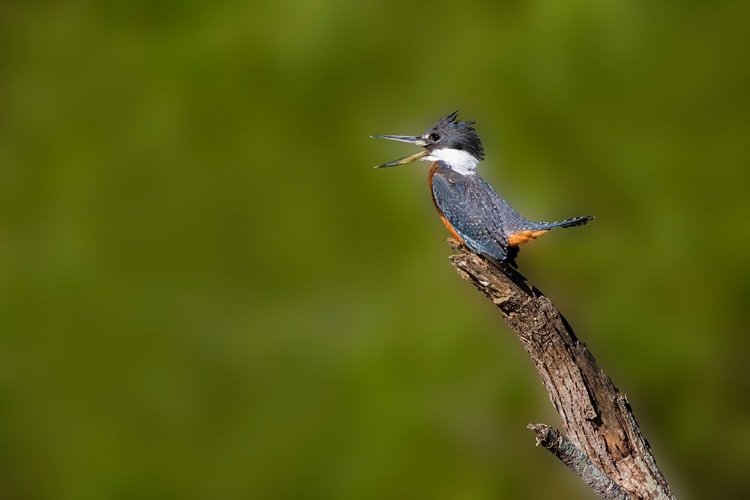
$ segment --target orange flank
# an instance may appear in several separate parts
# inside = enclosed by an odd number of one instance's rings
[[[432,180],[436,170],[437,170],[438,164],[437,162],[433,162],[430,169],[428,173],[428,182],[432,196],[432,200],[435,207],[439,215],[441,220],[454,238],[462,245],[466,246],[464,241],[453,227],[451,223],[446,219],[436,202],[434,196],[432,188]]]
[[[510,246],[517,246],[528,242],[547,232],[549,230],[539,230],[535,231],[531,230],[524,230],[510,235],[508,242]]]
[[[438,211],[440,217],[442,221],[454,238],[455,239],[461,244],[465,246],[466,246],[464,241],[463,240],[455,230],[448,220]]]

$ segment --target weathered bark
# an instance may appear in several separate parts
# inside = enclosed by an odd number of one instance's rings
[[[578,476],[595,492],[605,500],[631,500],[614,481],[606,475],[591,462],[590,458],[557,431],[548,425],[544,424],[530,424],[526,427],[535,432],[538,444],[543,446],[559,459]]]
[[[451,257],[452,263],[462,277],[473,284],[497,306],[509,327],[516,333],[535,365],[553,404],[561,417],[567,440],[562,441],[564,450],[572,452],[563,461],[603,498],[650,500],[675,498],[652,456],[649,445],[642,435],[626,398],[599,367],[586,346],[577,339],[571,327],[548,298],[535,288],[529,285],[519,272],[503,266],[497,266],[449,239],[450,244],[458,253]],[[551,428],[535,426],[539,442],[552,452],[560,451],[560,436],[550,436],[546,433]],[[582,453],[589,461],[571,460],[574,450]],[[611,480],[617,488],[602,482],[602,474]],[[568,443],[574,448],[566,448]]]

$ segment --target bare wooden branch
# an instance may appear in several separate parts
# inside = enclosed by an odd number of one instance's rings
[[[480,290],[497,306],[509,327],[516,333],[535,365],[552,402],[561,417],[568,442],[586,456],[595,469],[607,476],[628,498],[642,500],[675,500],[674,495],[656,464],[647,441],[642,435],[626,398],[599,367],[585,345],[578,340],[570,326],[548,298],[537,289],[527,284],[525,278],[515,270],[494,264],[463,247],[453,240],[448,241],[457,253],[451,257],[452,263],[460,275]],[[624,498],[615,496],[607,497],[595,489],[603,498]]]
[[[614,481],[606,475],[591,462],[590,458],[556,430],[545,424],[529,424],[527,427],[535,432],[538,444],[543,446],[557,457],[577,475],[595,492],[605,500],[631,500]]]

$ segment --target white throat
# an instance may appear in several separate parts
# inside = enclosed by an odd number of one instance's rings
[[[453,170],[463,175],[475,175],[474,171],[477,167],[479,160],[466,151],[446,148],[433,150],[429,155],[422,158],[422,160],[429,161],[442,161]]]

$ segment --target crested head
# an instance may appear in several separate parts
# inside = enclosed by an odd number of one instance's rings
[[[476,131],[472,126],[475,122],[469,121],[457,121],[458,111],[449,115],[438,120],[422,137],[426,143],[425,147],[429,153],[424,160],[442,161],[449,167],[463,174],[470,174],[476,169],[478,162],[484,159],[484,153],[481,141]]]
[[[476,131],[472,126],[476,122],[470,121],[457,121],[458,111],[456,111],[451,114],[439,120],[423,135],[428,142],[428,149],[449,149],[453,149],[457,151],[465,151],[473,156],[479,161],[484,160],[484,153],[481,141]]]
[[[390,167],[407,163],[417,160],[430,161],[439,161],[455,171],[465,175],[472,175],[479,162],[484,159],[483,147],[476,130],[471,126],[475,123],[470,121],[464,122],[457,120],[458,111],[438,120],[433,126],[420,136],[381,135],[372,137],[411,143],[423,147],[425,151],[381,165],[377,167]]]

